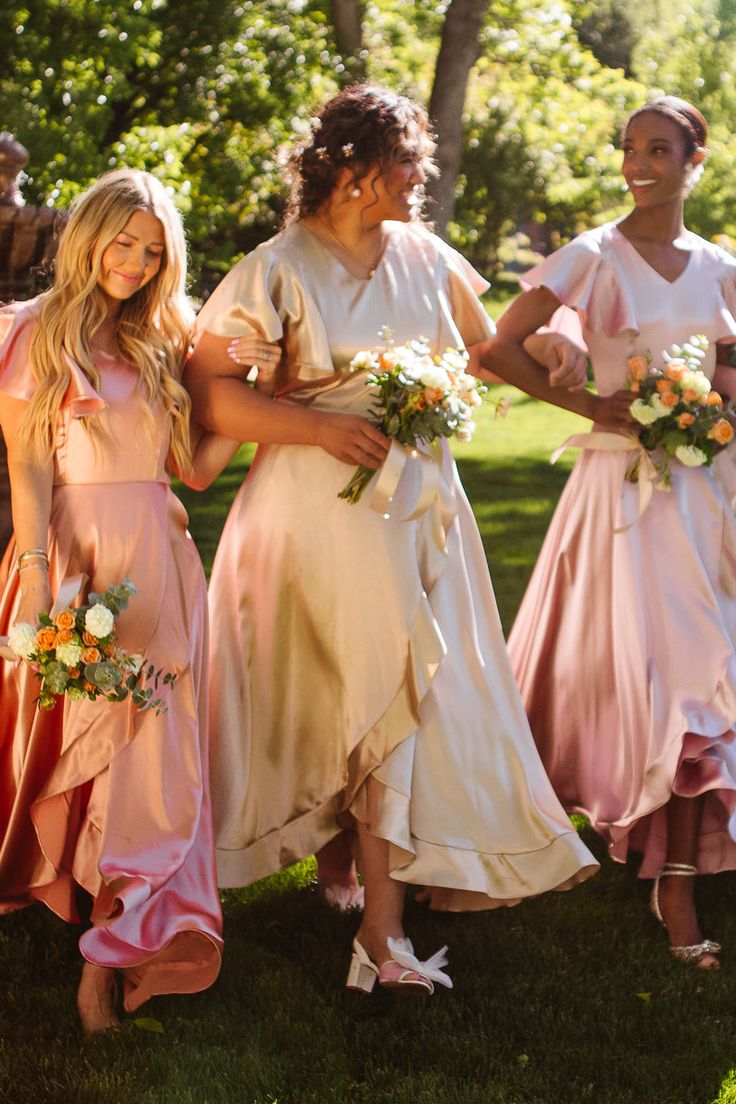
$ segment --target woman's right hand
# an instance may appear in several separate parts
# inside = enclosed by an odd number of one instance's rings
[[[631,414],[631,405],[637,396],[629,390],[619,390],[608,396],[594,396],[593,420],[596,424],[621,432],[631,432],[637,429],[639,425]]]
[[[337,459],[348,464],[360,465],[374,469],[379,467],[386,457],[391,441],[378,428],[365,418],[356,415],[320,413],[320,421],[318,425],[315,443]]]

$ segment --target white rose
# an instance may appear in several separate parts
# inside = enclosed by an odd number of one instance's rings
[[[693,390],[699,397],[709,393],[711,389],[711,384],[707,377],[700,371],[686,371],[682,377],[680,383],[682,390]]]
[[[675,453],[676,458],[685,466],[690,467],[696,467],[701,466],[707,462],[707,457],[705,453],[695,446],[681,445],[676,448]]]
[[[431,363],[422,368],[419,378],[424,387],[428,387],[445,391],[449,388],[449,380],[446,372],[441,366]]]
[[[9,633],[8,640],[8,644],[12,651],[20,658],[27,659],[35,650],[35,644],[37,629],[29,623],[21,622],[13,625]]]
[[[77,667],[80,663],[83,649],[80,645],[73,643],[66,643],[55,646],[56,659],[69,668]]]
[[[636,399],[631,405],[631,414],[641,425],[649,425],[654,423],[661,415],[654,410],[648,403],[640,399]]]
[[[94,605],[86,612],[85,619],[85,627],[87,631],[99,639],[108,636],[112,630],[114,625],[114,617],[111,611],[99,603]]]
[[[655,414],[654,420],[669,416],[672,412],[672,408],[663,403],[660,394],[656,393],[651,396],[650,405]]]

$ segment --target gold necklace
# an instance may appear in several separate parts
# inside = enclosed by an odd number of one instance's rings
[[[382,236],[379,249],[372,264],[368,263],[345,244],[322,215],[318,215],[319,220],[336,243],[367,271],[366,279],[370,280],[374,276],[383,254],[385,246],[385,241]]]

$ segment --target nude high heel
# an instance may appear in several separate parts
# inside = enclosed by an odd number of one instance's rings
[[[650,903],[652,911],[661,924],[667,928],[659,906],[659,885],[662,877],[671,876],[696,877],[698,868],[689,864],[679,863],[665,863],[655,878]],[[700,943],[680,946],[670,946],[670,950],[675,958],[685,963],[698,964],[706,955],[717,956],[721,951],[721,945],[709,939],[704,939]]]
[[[370,958],[358,940],[354,939],[352,959],[346,984],[347,988],[372,993],[377,979],[382,988],[399,991],[409,994],[429,996],[434,993],[434,982],[452,989],[452,980],[441,968],[447,964],[446,945],[424,963],[415,956],[411,942],[408,938],[394,939],[389,936],[388,945],[391,958],[378,967]]]

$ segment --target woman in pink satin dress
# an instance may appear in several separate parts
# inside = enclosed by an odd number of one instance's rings
[[[390,327],[396,344],[424,336],[434,352],[484,339],[493,329],[477,295],[488,286],[462,257],[433,235],[416,216],[432,146],[424,111],[406,98],[376,86],[354,86],[323,106],[312,136],[294,153],[295,185],[292,216],[284,230],[235,265],[200,312],[189,380],[196,415],[215,431],[260,442],[254,464],[231,509],[214,565],[210,589],[212,779],[220,884],[246,885],[317,851],[320,875],[357,904],[359,895],[342,828],[357,833],[365,890],[365,905],[347,984],[366,991],[378,986],[429,995],[437,982],[448,986],[441,953],[423,962],[402,928],[405,885],[424,885],[431,908],[483,910],[575,884],[597,867],[561,809],[540,765],[510,668],[480,538],[448,448],[437,462],[438,496],[417,519],[388,518],[371,506],[371,489],[354,506],[337,497],[360,462],[378,468],[389,444],[372,421],[373,393],[347,366],[358,350],[380,347],[382,327]],[[263,340],[257,388],[245,385],[250,362],[241,345],[254,334]]]
[[[118,620],[120,646],[177,675],[175,686],[161,691],[168,712],[140,711],[131,703],[63,699],[48,713],[37,709],[38,682],[27,665],[0,661],[0,913],[41,901],[66,921],[78,922],[77,893],[80,887],[92,898],[91,926],[79,940],[84,961],[77,1005],[85,1033],[116,1025],[117,975],[123,975],[125,1009],[132,1012],[155,993],[200,991],[213,983],[221,965],[221,919],[216,881],[208,784],[206,671],[207,619],[205,580],[183,507],[170,491],[167,458],[196,486],[203,486],[232,455],[231,444],[203,438],[191,466],[187,395],[179,381],[191,317],[184,291],[185,244],[180,221],[161,184],[148,174],[124,170],[106,175],[77,201],[60,243],[54,288],[33,302],[15,305],[0,316],[0,421],[8,444],[15,534],[0,567],[0,633],[49,609],[63,579],[83,573],[95,592],[130,576],[139,591]]]
[[[651,906],[666,926],[675,957],[706,968],[718,965],[718,944],[703,938],[694,904],[695,875],[736,868],[736,520],[712,468],[672,465],[672,490],[655,489],[647,508],[640,513],[639,487],[625,479],[636,445],[626,382],[628,357],[651,354],[661,364],[661,352],[701,332],[711,343],[703,371],[714,377],[717,343],[736,336],[736,260],[684,228],[682,203],[705,158],[706,124],[699,112],[684,101],[667,96],[636,111],[627,124],[623,146],[623,172],[635,206],[626,218],[584,233],[524,276],[526,290],[499,322],[496,345],[481,352],[483,363],[496,370],[499,361],[522,388],[593,419],[596,432],[575,446],[583,449],[560,500],[509,641],[512,662],[542,760],[566,809],[583,812],[608,842],[613,859],[624,861],[630,848],[644,854],[639,876],[656,878]],[[525,336],[547,321],[562,303],[578,312],[599,393],[552,394],[520,349]]]

